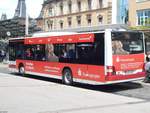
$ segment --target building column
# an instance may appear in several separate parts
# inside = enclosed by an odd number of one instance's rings
[[[117,0],[113,0],[112,3],[112,24],[117,24]]]
[[[129,25],[132,26],[136,26],[137,21],[136,18],[136,0],[129,0]]]

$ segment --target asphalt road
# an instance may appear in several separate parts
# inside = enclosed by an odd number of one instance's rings
[[[149,107],[150,105],[150,101],[144,100],[145,99],[132,98],[130,97],[117,95],[113,93],[104,92],[102,91],[100,86],[95,87],[93,88],[97,88],[93,90],[91,86],[78,85],[73,87],[60,84],[60,81],[54,80],[43,80],[46,78],[39,79],[39,77],[21,77],[16,75],[0,73],[0,113],[101,113],[99,112],[106,113],[149,113],[150,109]]]
[[[129,97],[133,97],[141,99],[145,99],[146,101],[150,101],[150,83],[145,83],[142,81],[134,81],[136,82],[131,82],[118,84],[108,85],[96,85],[92,86],[94,85],[80,84],[78,83],[71,87],[76,87],[90,90],[99,91],[109,93],[118,94],[116,95],[121,95]],[[38,80],[51,82],[59,84],[63,83],[61,81],[61,80],[52,79],[52,78],[43,77],[32,75],[27,75],[26,78],[34,79]],[[6,73],[6,74],[10,73],[8,69],[8,67],[9,66],[5,65],[0,64],[0,73]],[[11,75],[15,76],[19,76],[20,75],[14,74]]]
[[[95,85],[97,86],[82,84],[76,84],[73,86],[68,86],[62,85],[60,80],[53,79],[44,77],[29,75],[25,77],[21,77],[16,74],[6,74],[10,73],[6,65],[1,65],[0,68],[0,113],[4,111],[4,113],[62,113],[66,112],[71,113],[90,113],[94,111],[94,113],[98,113],[101,111],[105,111],[102,113],[113,113],[120,112],[117,108],[122,109],[120,113],[125,113],[129,112],[136,113],[149,113],[150,109],[150,83],[144,83],[140,81],[136,82],[125,83],[112,85]],[[130,108],[126,111],[125,107]],[[128,106],[132,106],[131,108]],[[105,110],[108,109],[110,110]],[[131,110],[136,110],[134,111]]]

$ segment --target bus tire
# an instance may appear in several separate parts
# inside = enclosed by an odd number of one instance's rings
[[[72,85],[73,83],[73,78],[72,73],[70,69],[67,68],[63,70],[62,82],[67,85]]]
[[[19,74],[22,76],[26,75],[25,74],[25,69],[23,65],[20,65],[19,68]]]

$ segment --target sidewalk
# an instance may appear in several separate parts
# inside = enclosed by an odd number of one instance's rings
[[[0,64],[0,68],[7,68],[8,66],[8,64],[4,63],[1,62]]]

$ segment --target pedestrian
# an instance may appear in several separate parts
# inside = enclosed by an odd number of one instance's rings
[[[147,62],[145,66],[146,76],[144,80],[144,82],[149,83],[150,83],[150,62]]]
[[[3,50],[1,50],[1,54],[2,62],[4,60],[5,56],[5,51]]]

